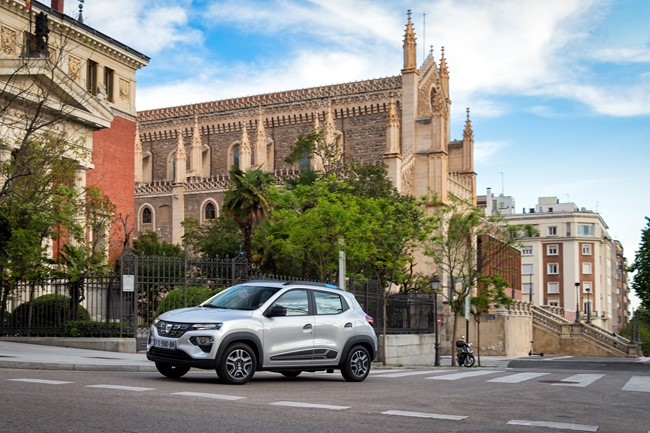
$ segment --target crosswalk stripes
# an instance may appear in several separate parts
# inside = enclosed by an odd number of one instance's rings
[[[469,370],[471,371],[462,372],[451,374],[439,376],[428,377],[425,379],[434,380],[446,380],[450,381],[472,377],[498,373],[500,371],[492,370]]]
[[[564,383],[555,383],[551,385],[558,386],[581,387],[585,387],[600,379],[606,375],[603,374],[577,374],[561,380],[560,382],[566,382]]]
[[[629,379],[625,386],[621,390],[627,391],[646,392],[650,392],[650,377],[646,376],[634,376]]]
[[[488,380],[487,382],[505,383],[519,383],[549,374],[551,373],[536,373],[529,372],[525,373],[518,373],[510,375]]]

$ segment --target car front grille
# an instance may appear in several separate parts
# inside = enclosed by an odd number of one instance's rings
[[[178,338],[182,336],[187,331],[191,330],[191,324],[183,323],[177,323],[161,321],[156,324],[157,331],[158,330],[158,335],[171,338]]]

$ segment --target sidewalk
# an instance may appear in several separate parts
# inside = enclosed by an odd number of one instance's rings
[[[157,371],[153,362],[147,360],[144,353],[131,353],[113,352],[21,343],[4,341],[0,341],[0,368],[59,370],[94,371],[114,371],[153,372]],[[481,356],[481,367],[498,368],[506,368],[508,363],[518,358],[510,357],[501,357]],[[451,362],[449,357],[441,357],[442,367],[449,367]],[[416,368],[431,368],[424,366],[420,366]],[[383,368],[376,364],[374,368]]]

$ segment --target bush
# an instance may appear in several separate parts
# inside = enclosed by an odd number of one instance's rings
[[[47,294],[34,299],[32,303],[32,316],[31,327],[36,328],[52,328],[63,327],[64,323],[71,319],[70,298],[64,295],[58,294]],[[17,307],[12,314],[12,321],[14,326],[23,327],[29,326],[29,312],[30,302],[25,302]],[[81,320],[90,320],[90,315],[83,306],[78,305],[78,318]]]
[[[156,317],[167,311],[188,306],[195,306],[201,303],[220,291],[219,289],[212,289],[204,287],[189,287],[185,288],[180,288],[172,290],[163,298],[156,310]]]
[[[113,323],[95,322],[88,320],[79,320],[75,321],[67,321],[64,326],[64,337],[100,337],[104,338],[117,337],[133,337],[133,333],[132,329],[121,328],[120,323]]]

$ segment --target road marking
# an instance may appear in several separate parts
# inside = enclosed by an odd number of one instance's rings
[[[578,431],[597,432],[600,426],[565,423],[551,422],[534,421],[524,420],[512,420],[506,423],[509,425],[529,426],[538,427],[543,427],[559,429]]]
[[[6,380],[13,381],[24,382],[33,383],[46,384],[55,385],[68,384],[73,383],[75,382],[60,381],[48,380],[34,379],[21,378],[17,379],[8,379]]]
[[[110,385],[106,384],[99,384],[95,385],[87,385],[86,388],[97,388],[108,389],[121,390],[138,392],[151,391],[156,390],[156,388],[135,387],[129,386]]]
[[[497,373],[499,371],[485,370],[475,370],[466,372],[451,374],[440,376],[428,377],[425,379],[434,380],[447,380],[451,381],[465,378],[485,375]]]
[[[385,415],[390,415],[421,418],[440,419],[460,421],[468,417],[464,416],[450,415],[442,414],[428,413],[407,411],[390,410],[381,413]]]
[[[315,404],[299,402],[283,401],[278,402],[270,403],[272,405],[293,407],[304,408],[329,409],[327,410],[340,410],[349,409],[349,406],[339,406],[320,404]]]
[[[560,382],[568,382],[566,383],[554,383],[551,385],[560,386],[581,387],[585,387],[598,380],[606,375],[600,374],[577,374],[561,380]]]
[[[395,378],[411,376],[418,375],[426,375],[447,372],[454,370],[424,370],[422,371],[414,371],[394,373],[384,374],[378,375],[375,377],[386,378]]]
[[[397,370],[395,369],[391,369],[379,370],[375,369],[370,371],[370,375],[377,375],[392,374],[398,372],[409,372],[414,370],[406,369],[401,369]]]
[[[209,393],[189,392],[180,392],[176,393],[173,393],[173,395],[177,395],[193,397],[201,397],[214,399],[227,400],[237,400],[244,399],[247,397],[216,394]]]
[[[509,383],[518,383],[532,379],[549,374],[550,373],[518,373],[511,375],[497,378],[489,380],[486,382]]]
[[[624,391],[650,392],[650,377],[644,376],[632,376],[622,389]]]

